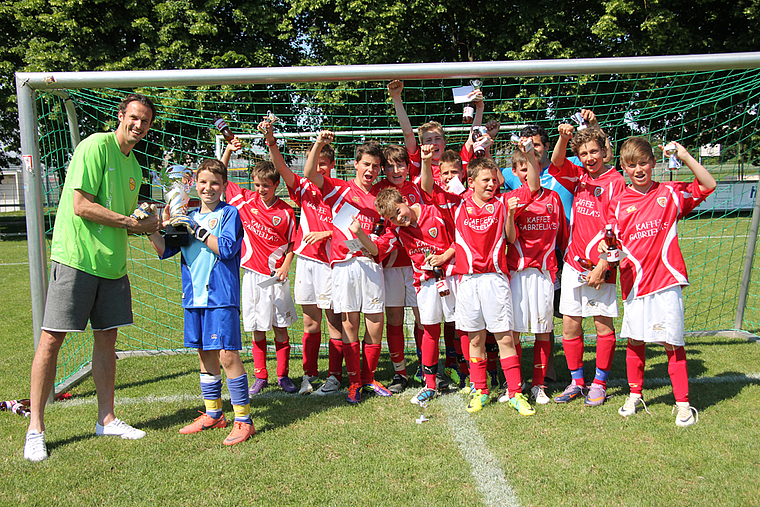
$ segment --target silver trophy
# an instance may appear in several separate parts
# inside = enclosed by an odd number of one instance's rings
[[[190,198],[189,192],[194,182],[193,171],[183,165],[176,164],[164,169],[158,178],[156,183],[164,189],[166,205],[169,209],[170,220],[178,216],[182,216],[187,214],[187,209]],[[186,226],[180,224],[176,225],[168,224],[166,228],[165,241],[167,246],[172,247],[179,247],[189,245],[189,233]]]

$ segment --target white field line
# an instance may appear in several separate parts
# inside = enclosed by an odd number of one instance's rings
[[[518,498],[510,486],[497,458],[490,451],[487,447],[483,436],[474,423],[470,415],[463,409],[462,398],[457,393],[439,398],[446,415],[448,427],[458,446],[460,452],[471,468],[471,473],[484,504],[489,507],[494,506],[519,506]]]

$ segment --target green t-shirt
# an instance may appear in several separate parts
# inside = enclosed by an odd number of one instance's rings
[[[51,256],[52,260],[102,278],[117,279],[126,275],[127,229],[106,226],[76,216],[73,211],[73,191],[78,189],[95,196],[95,202],[119,214],[128,215],[133,212],[137,204],[142,175],[141,169],[133,153],[125,157],[121,151],[114,133],[99,133],[90,136],[78,145],[68,168],[65,184],[62,191],[54,228]]]

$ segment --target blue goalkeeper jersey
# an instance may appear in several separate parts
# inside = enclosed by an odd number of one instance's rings
[[[182,293],[182,306],[187,309],[200,308],[240,307],[240,252],[243,239],[242,224],[236,208],[222,201],[213,212],[202,214],[198,208],[188,214],[197,224],[218,238],[219,257],[205,244],[191,236],[189,245],[178,248],[166,248],[162,259],[169,258],[181,251]]]

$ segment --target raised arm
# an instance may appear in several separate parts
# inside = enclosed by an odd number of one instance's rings
[[[527,168],[527,174],[526,181],[532,193],[537,192],[540,188],[539,162],[536,159],[536,153],[531,143],[528,150],[521,142],[518,148],[525,153]],[[503,177],[500,170],[499,175]]]
[[[402,100],[401,95],[404,86],[402,81],[398,80],[393,80],[388,85],[389,94],[393,102],[398,120],[403,133],[405,146],[409,153],[415,153],[418,147],[416,138],[414,134],[413,128],[409,119]]]
[[[231,157],[232,153],[237,151],[242,148],[242,144],[238,138],[235,135],[232,140],[228,143],[222,156],[220,160],[229,170],[229,164]]]
[[[421,148],[421,168],[420,187],[423,192],[427,194],[431,194],[433,190],[434,180],[432,169],[432,159],[435,149],[433,145],[423,145]]]
[[[319,132],[316,141],[308,155],[304,168],[304,176],[311,181],[321,190],[324,185],[324,178],[317,170],[317,163],[323,146],[330,144],[334,138],[334,134],[330,131],[324,130]]]
[[[560,134],[551,157],[551,161],[554,166],[560,167],[564,164],[566,157],[567,145],[573,136],[574,128],[571,124],[561,124],[558,128],[559,134]]]
[[[517,232],[514,220],[515,215],[517,206],[519,202],[519,197],[510,197],[507,202],[508,210],[507,218],[505,221],[505,226],[506,238],[509,244],[514,243],[517,237]]]
[[[483,94],[481,90],[476,90],[471,93],[471,100],[475,105],[475,114],[472,126],[474,127],[482,125],[483,116],[484,110],[484,98]],[[472,134],[472,129],[468,138],[465,143],[465,147],[469,152],[472,148],[473,143]]]
[[[717,185],[716,181],[709,171],[701,164],[688,152],[684,146],[677,142],[672,142],[676,147],[676,155],[692,172],[699,183],[700,189],[703,192],[708,192],[714,190]],[[660,146],[661,150],[664,147]]]
[[[614,155],[609,138],[606,134],[601,127],[595,114],[589,109],[582,109],[581,112],[582,117],[585,119],[590,128],[592,128],[604,134],[606,155],[603,161],[606,165],[607,164],[614,159]]]
[[[257,128],[265,133],[265,142],[269,150],[271,161],[287,186],[289,188],[294,188],[296,183],[296,176],[285,162],[274,137],[272,124],[268,121],[261,121]]]

